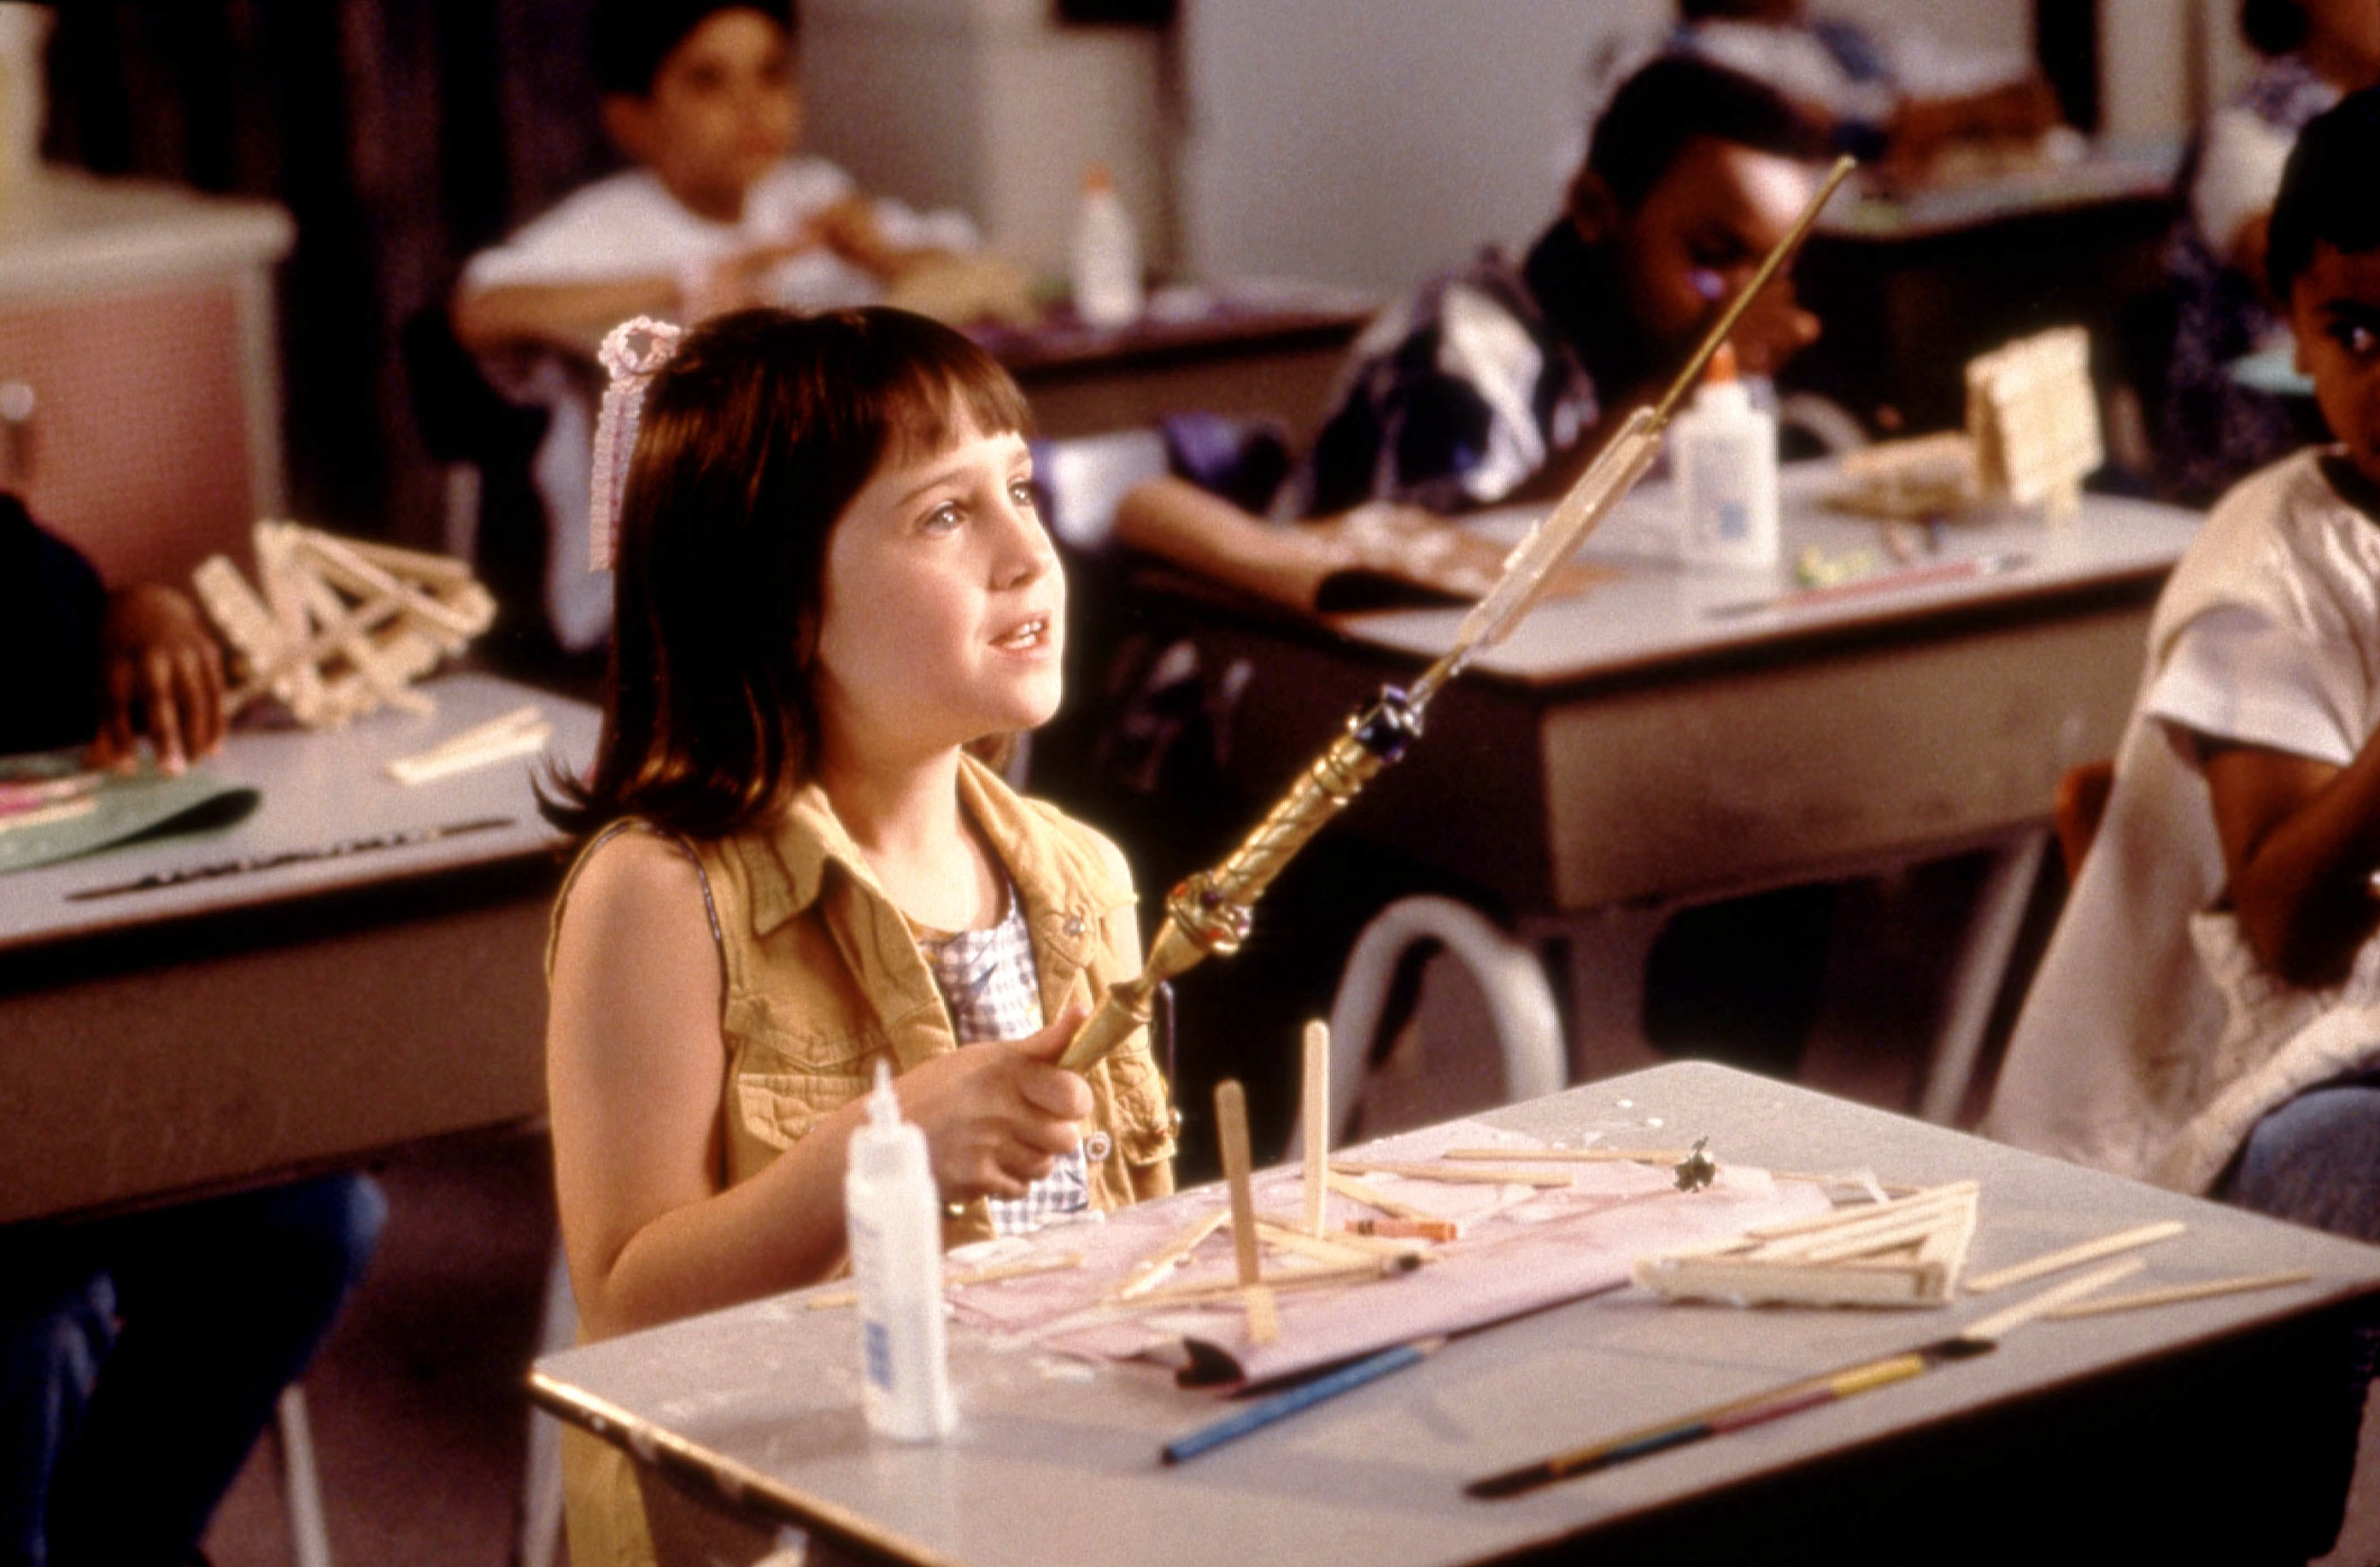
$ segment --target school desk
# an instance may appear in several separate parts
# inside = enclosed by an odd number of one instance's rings
[[[970,329],[1016,378],[1031,404],[1038,434],[1058,438],[1153,426],[1168,415],[1189,410],[1275,421],[1296,437],[1308,433],[1329,402],[1349,345],[1371,313],[1374,302],[1352,291],[1311,285],[1243,284],[1156,289],[1141,319],[1114,330],[1087,328],[1065,312],[1025,332],[991,325]]]
[[[1838,200],[1794,264],[1797,296],[1823,322],[1823,335],[1784,372],[1787,383],[1823,393],[1864,418],[1881,405],[1895,407],[1912,431],[1954,427],[1963,420],[1963,363],[2012,339],[2055,326],[2079,323],[2091,329],[2103,383],[2122,375],[2128,302],[2163,290],[2162,249],[2175,210],[2168,192],[2180,149],[2168,145],[2097,145],[2081,163],[1943,184],[1899,197]]]
[[[541,964],[546,918],[561,870],[532,796],[526,757],[407,788],[387,775],[384,764],[532,701],[552,720],[553,753],[579,764],[591,755],[599,715],[589,707],[483,674],[455,674],[423,686],[437,703],[429,718],[383,710],[338,731],[235,732],[207,768],[261,792],[255,812],[226,829],[135,844],[0,879],[0,1222],[107,1209],[339,1164],[417,1138],[525,1121],[543,1113]],[[327,850],[326,856],[84,900],[72,894],[163,875]]]
[[[2068,766],[2113,755],[2141,666],[2148,612],[2163,577],[2194,534],[2198,514],[2148,503],[2086,494],[2079,516],[2058,525],[2022,516],[1942,523],[1905,565],[1890,559],[1879,524],[1821,504],[1834,479],[1826,464],[1792,465],[1782,480],[1785,561],[1813,548],[1838,564],[1864,551],[1877,575],[1835,592],[1793,597],[1787,572],[1688,570],[1663,557],[1671,492],[1644,485],[1607,520],[1585,555],[1620,573],[1579,597],[1549,600],[1438,696],[1424,736],[1328,829],[1447,879],[1567,968],[1574,1079],[1654,1060],[1636,1030],[1644,954],[1669,909],[1775,886],[1852,876],[1977,848],[2001,851],[1937,1054],[1936,1098],[1953,1111],[2031,885],[2055,788]],[[1460,610],[1408,610],[1346,616],[1326,628],[1164,578],[1135,591],[1137,629],[1195,645],[1219,732],[1223,784],[1253,820],[1381,683],[1406,680],[1451,644]],[[1500,514],[1484,524],[1515,537],[1524,519]],[[1202,972],[1181,983],[1228,985]]]
[[[634,1453],[672,1561],[752,1561],[782,1524],[810,1532],[812,1557],[994,1567],[1107,1561],[1169,1567],[1360,1563],[1372,1567],[1548,1560],[1636,1563],[2300,1561],[2323,1550],[2338,1520],[2357,1420],[2341,1403],[2350,1326],[2380,1318],[2380,1251],[2075,1167],[1713,1064],[1676,1063],[1488,1113],[1484,1120],[1550,1141],[1596,1131],[1609,1147],[1707,1135],[1718,1158],[1797,1172],[1866,1169],[1888,1182],[1982,1184],[1971,1270],[1993,1269],[2122,1229],[2178,1219],[2185,1231],[2141,1253],[2145,1269],[2118,1289],[2297,1269],[2314,1274],[2305,1286],[2018,1329],[1994,1353],[1842,1402],[1495,1502],[1465,1498],[1469,1479],[1946,1335],[2058,1277],[1925,1311],[1815,1311],[1668,1305],[1629,1287],[1458,1336],[1428,1359],[1175,1467],[1160,1464],[1159,1448],[1227,1408],[1143,1367],[1060,1365],[961,1323],[950,1334],[961,1426],[945,1444],[907,1449],[870,1439],[856,1404],[859,1350],[854,1315],[783,1295],[542,1358],[531,1378],[536,1401]]]

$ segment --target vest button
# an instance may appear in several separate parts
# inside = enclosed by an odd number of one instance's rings
[[[1110,1134],[1104,1130],[1094,1130],[1083,1141],[1082,1149],[1087,1160],[1093,1163],[1103,1162],[1111,1153],[1113,1146]]]

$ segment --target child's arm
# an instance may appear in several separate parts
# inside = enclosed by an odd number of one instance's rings
[[[2265,967],[2294,986],[2315,989],[2341,979],[2361,945],[2380,924],[2380,904],[2369,891],[2368,877],[2380,864],[2380,737],[2367,743],[2346,768],[2252,745],[2213,748],[2203,761],[2228,877],[2228,897],[2245,940]]]
[[[857,1099],[827,1116],[758,1175],[735,1187],[724,1186],[722,1125],[727,1056],[719,1023],[721,976],[697,869],[667,843],[642,833],[621,835],[590,857],[576,880],[562,918],[553,962],[548,1038],[549,1088],[558,1198],[574,1286],[590,1335],[605,1337],[812,1282],[832,1270],[844,1254],[842,1189],[847,1139],[866,1115]],[[1072,1013],[1027,1041],[956,1050],[898,1078],[904,1113],[925,1128],[938,1184],[946,1198],[1018,1195],[1078,1140],[1077,1122],[1091,1111],[1087,1085],[1051,1064],[1081,1020]]]
[[[675,274],[655,275],[552,285],[517,285],[457,290],[449,313],[456,339],[472,353],[487,353],[526,343],[554,344],[583,351],[616,323],[640,314],[672,317],[680,312],[682,282]]]
[[[892,242],[880,223],[872,199],[856,193],[814,215],[807,231],[845,261],[882,279],[891,279],[918,262],[952,253],[937,248],[901,246]]]

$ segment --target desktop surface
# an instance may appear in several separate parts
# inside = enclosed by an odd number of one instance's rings
[[[1461,1335],[1427,1361],[1182,1465],[1160,1464],[1158,1449],[1227,1408],[1149,1367],[1068,1364],[962,1325],[951,1336],[963,1423],[946,1443],[907,1448],[870,1439],[858,1411],[856,1328],[851,1312],[808,1310],[802,1291],[546,1357],[532,1382],[540,1402],[636,1452],[674,1499],[765,1538],[779,1523],[801,1525],[840,1557],[948,1563],[1360,1561],[1390,1567],[1593,1554],[1596,1561],[1961,1561],[2030,1542],[2024,1560],[2079,1560],[2115,1545],[2294,1543],[2333,1527],[2345,1476],[2313,1472],[2355,1441],[2324,1403],[2350,1325],[2375,1316],[2380,1252],[1713,1065],[1676,1063],[1488,1114],[1492,1124],[1553,1140],[1598,1132],[1609,1146],[1707,1135],[1718,1157],[1785,1171],[1871,1172],[1888,1183],[1982,1182],[1981,1221],[1969,1267],[1991,1269],[2117,1229],[2177,1218],[2186,1232],[2147,1253],[2140,1285],[2285,1269],[2312,1270],[2310,1285],[2018,1330],[1993,1353],[1862,1397],[1495,1502],[1463,1495],[1478,1476],[1949,1334],[2026,1289],[1915,1311],[1760,1310],[1668,1305],[1629,1287]]]
[[[407,788],[387,775],[385,764],[532,701],[553,724],[549,752],[575,767],[591,755],[599,717],[591,707],[486,675],[456,674],[427,685],[437,710],[426,718],[385,710],[333,731],[236,732],[203,767],[261,794],[256,810],[227,829],[149,841],[0,878],[0,1223],[102,1212],[348,1164],[409,1140],[528,1122],[543,1111],[541,960],[548,912],[562,872],[558,840],[537,815],[528,757]]]

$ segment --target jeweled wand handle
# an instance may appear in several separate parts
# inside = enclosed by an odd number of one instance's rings
[[[1075,1038],[1059,1064],[1072,1070],[1084,1071],[1148,1022],[1156,988],[1210,956],[1235,953],[1250,929],[1255,903],[1297,852],[1420,734],[1420,712],[1391,686],[1356,715],[1267,815],[1220,863],[1184,881],[1172,891],[1143,970],[1132,980],[1114,986]]]

